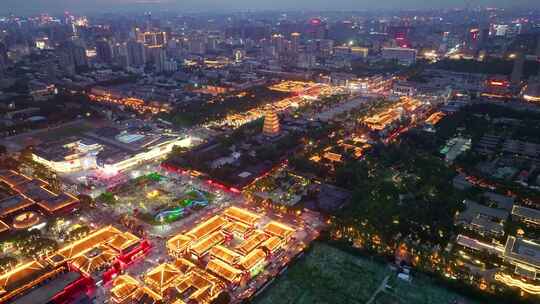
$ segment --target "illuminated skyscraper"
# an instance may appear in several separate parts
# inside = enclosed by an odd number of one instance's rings
[[[270,112],[268,113],[267,113],[264,120],[263,129],[263,134],[267,136],[275,136],[279,134],[280,130],[280,126],[279,119],[276,113],[274,112]]]
[[[143,43],[147,46],[154,47],[161,47],[165,45],[167,41],[167,36],[166,32],[153,31],[151,32],[138,32],[138,36],[137,38],[138,42],[142,42]]]
[[[246,55],[245,50],[241,49],[236,49],[233,51],[234,59],[235,57],[235,62],[242,62],[244,60],[245,56]]]
[[[274,34],[271,39],[271,43],[273,47],[274,46],[277,53],[283,53],[285,49],[285,40],[282,34]]]
[[[291,34],[291,51],[296,53],[299,52],[300,46],[300,38],[301,34],[297,32],[295,32]]]
[[[307,36],[310,39],[325,39],[327,36],[327,30],[326,23],[325,23],[319,18],[311,18],[306,26],[306,30]]]

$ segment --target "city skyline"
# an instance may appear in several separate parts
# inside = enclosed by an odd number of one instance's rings
[[[224,304],[383,303],[540,304],[540,15],[539,0],[434,0],[430,2],[417,0],[256,1],[238,0],[1,0],[0,13],[0,303],[107,304]]]
[[[149,10],[183,10],[187,12],[202,11],[214,12],[221,11],[272,10],[278,11],[291,10],[307,10],[311,11],[322,10],[347,10],[360,11],[365,10],[416,9],[420,10],[439,9],[485,7],[516,8],[526,8],[539,9],[540,5],[536,0],[520,0],[511,2],[500,0],[460,0],[456,1],[438,0],[428,2],[416,0],[401,1],[395,0],[387,0],[374,3],[369,1],[340,0],[330,2],[321,0],[307,1],[289,1],[279,0],[271,2],[256,2],[244,0],[223,1],[209,0],[196,1],[192,0],[183,1],[173,0],[114,0],[110,1],[98,0],[91,2],[80,0],[30,0],[23,3],[15,0],[5,0],[0,9],[0,13],[27,14],[42,12],[56,13],[65,11],[84,12],[99,12],[105,10],[126,11]]]

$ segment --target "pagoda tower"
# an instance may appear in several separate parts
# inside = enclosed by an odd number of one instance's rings
[[[270,112],[265,115],[265,117],[263,127],[263,134],[267,136],[275,136],[279,134],[280,130],[280,126],[279,119],[276,113],[274,112]]]

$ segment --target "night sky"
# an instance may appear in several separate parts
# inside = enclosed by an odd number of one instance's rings
[[[445,8],[465,8],[468,2],[470,6],[483,6],[540,8],[540,0],[410,0],[383,0],[379,1],[367,0],[285,0],[159,0],[0,0],[0,13],[29,13],[45,11],[52,12],[60,12],[66,10],[77,12],[102,11],[128,9],[163,9],[168,8],[182,10],[241,10],[259,10],[263,9],[282,10],[301,10],[305,9],[314,10],[353,10],[397,8],[410,9]]]

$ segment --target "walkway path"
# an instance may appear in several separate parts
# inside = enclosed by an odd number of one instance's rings
[[[366,304],[370,304],[375,300],[377,295],[385,289],[387,284],[390,277],[390,275],[387,275],[383,280],[377,289],[373,294],[370,299],[366,302]]]

